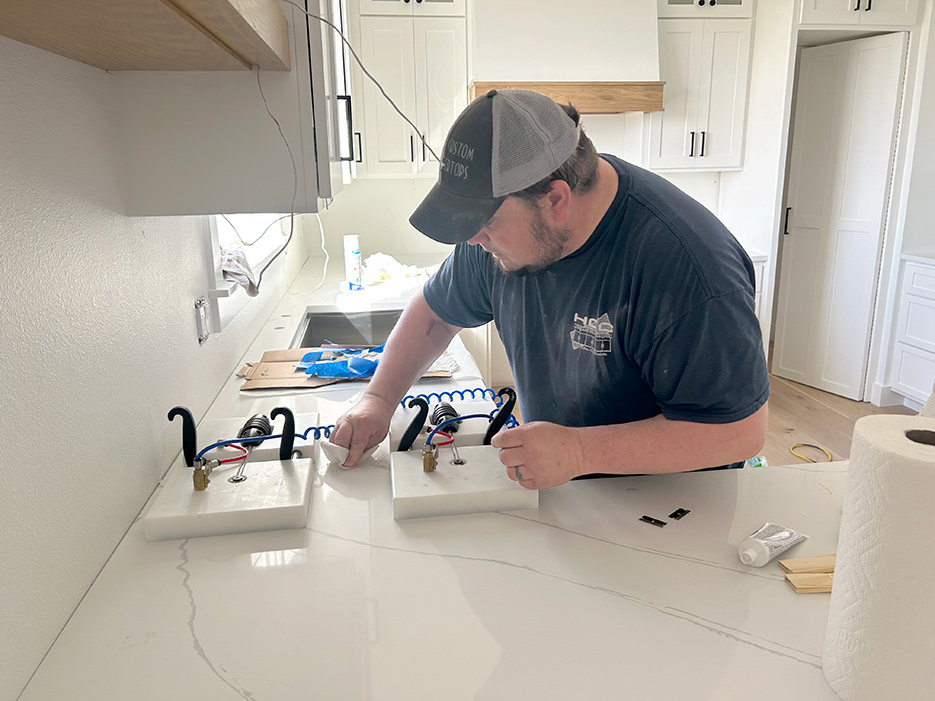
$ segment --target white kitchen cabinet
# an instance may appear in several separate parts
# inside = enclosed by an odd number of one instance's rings
[[[666,111],[653,114],[650,125],[649,168],[656,170],[722,170],[741,167],[751,36],[751,20],[728,20],[664,19],[658,21],[661,79],[666,82],[664,105]]]
[[[802,4],[801,25],[844,25],[901,26],[907,27],[915,24],[918,14],[919,0],[804,0]]]
[[[738,18],[751,17],[753,12],[753,0],[657,0],[657,12],[659,18]]]
[[[891,386],[896,392],[919,402],[925,402],[931,392],[935,376],[935,257],[930,264],[917,260],[905,260],[900,291],[899,309],[891,370]]]
[[[357,165],[358,177],[411,176],[419,174],[437,175],[437,162],[430,151],[440,154],[448,129],[467,104],[467,58],[465,19],[461,17],[420,17],[361,15],[359,19],[362,55],[365,64],[386,92],[426,138],[427,148],[414,128],[399,115],[371,81],[357,73],[361,86],[363,120],[364,128],[360,138],[363,159]]]
[[[465,16],[466,8],[466,0],[359,0],[359,10],[361,15],[429,16]]]

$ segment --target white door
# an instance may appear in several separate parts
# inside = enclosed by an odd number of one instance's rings
[[[360,18],[363,60],[387,94],[411,120],[416,114],[416,94],[414,76],[413,20],[409,17],[377,16],[365,16]],[[363,83],[365,128],[363,132],[363,167],[369,175],[412,174],[416,168],[416,137],[413,129],[378,91],[371,81],[367,80]]]
[[[906,34],[896,33],[802,50],[800,58],[789,187],[787,235],[783,239],[776,341],[772,368],[773,374],[854,399],[862,399],[873,307],[906,46]]]
[[[417,100],[418,104],[416,123],[423,132],[429,147],[440,157],[445,138],[456,118],[467,105],[467,76],[465,20],[461,18],[447,17],[427,17],[414,19],[415,63],[415,79],[418,90]],[[417,158],[420,172],[437,173],[438,162],[417,136]]]

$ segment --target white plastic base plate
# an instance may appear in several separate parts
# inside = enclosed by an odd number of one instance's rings
[[[231,483],[227,479],[237,473],[237,466],[215,469],[211,474],[207,489],[198,492],[193,489],[192,468],[183,465],[171,467],[143,520],[144,539],[150,541],[297,528],[304,528],[307,524],[311,495],[313,464],[311,458],[285,461],[248,462],[244,472],[248,479],[239,483]]]
[[[459,456],[465,461],[465,465],[452,465],[453,452],[445,447],[440,448],[438,467],[434,472],[424,473],[421,450],[391,453],[391,472],[393,492],[394,520],[423,517],[538,508],[538,491],[528,490],[508,478],[505,467],[499,462],[497,449],[488,446],[458,447]]]

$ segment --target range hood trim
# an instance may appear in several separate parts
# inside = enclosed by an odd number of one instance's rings
[[[627,112],[653,112],[664,111],[663,102],[663,87],[666,81],[630,81],[622,82],[600,81],[581,82],[565,81],[475,81],[469,87],[470,100],[493,89],[521,89],[532,90],[548,96],[557,102],[573,104],[581,114],[615,114]]]

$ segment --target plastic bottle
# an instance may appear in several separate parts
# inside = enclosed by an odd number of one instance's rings
[[[358,235],[354,234],[348,234],[343,236],[344,244],[344,254],[346,285],[348,290],[362,290],[362,273],[361,258]]]

